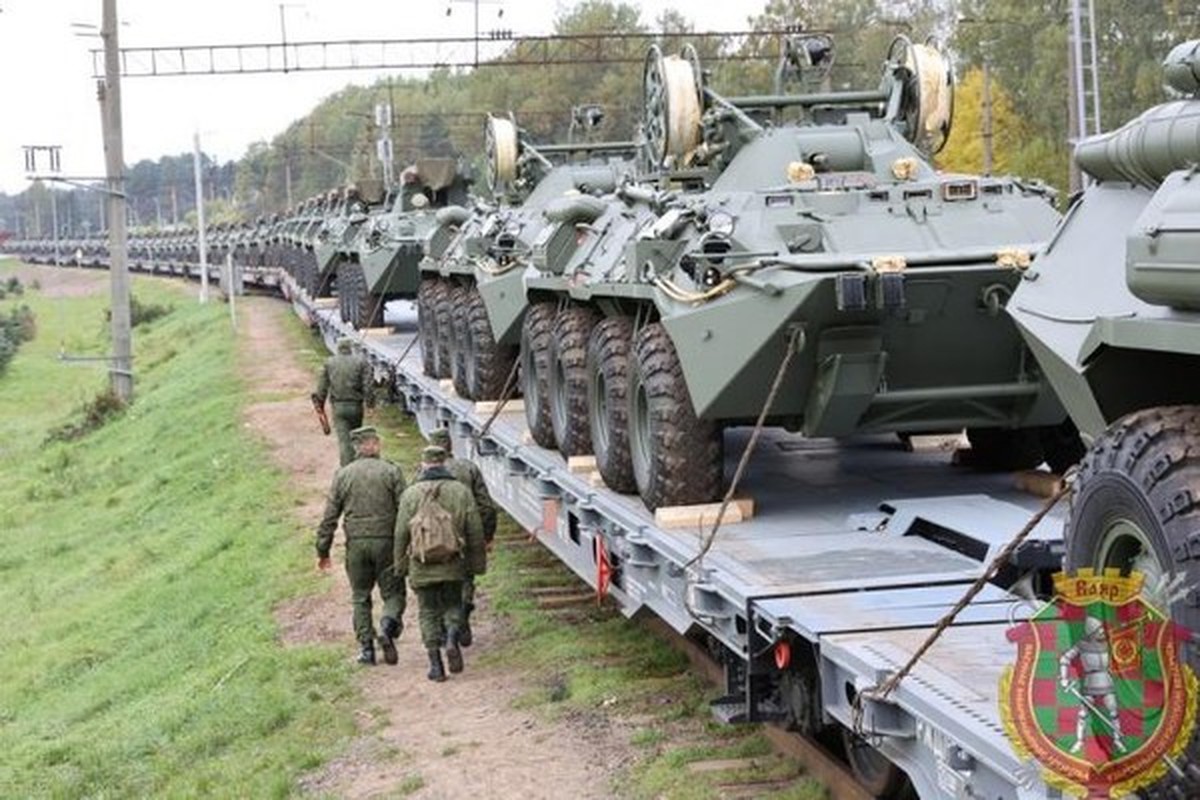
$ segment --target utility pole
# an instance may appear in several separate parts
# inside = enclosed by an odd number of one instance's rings
[[[113,393],[124,403],[131,402],[133,391],[132,351],[129,278],[126,258],[127,240],[125,208],[121,97],[120,92],[120,58],[116,0],[102,0],[103,13],[101,35],[104,47],[105,78],[99,85],[106,166],[111,290],[111,312],[112,352],[110,364],[110,382]]]
[[[194,150],[193,167],[195,188],[200,279],[201,286],[199,300],[202,304],[208,301],[208,271],[206,230],[205,225],[203,184],[201,162],[202,157],[199,131],[194,132]]]
[[[991,82],[989,62],[985,57],[982,67],[982,128],[981,135],[983,147],[982,172],[986,175],[991,175],[993,171],[993,107],[991,93]]]

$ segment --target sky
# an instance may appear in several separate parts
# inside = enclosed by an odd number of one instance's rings
[[[99,26],[102,0],[0,0],[0,192],[15,193],[26,188],[22,145],[62,145],[61,174],[85,177],[102,176],[104,164],[99,112],[89,50],[100,46],[100,38],[78,24]],[[122,81],[125,163],[192,150],[194,132],[200,132],[204,151],[223,161],[240,157],[251,142],[270,139],[328,95],[349,83],[371,83],[383,73],[363,71],[235,76],[128,78]],[[121,47],[280,41],[281,4],[289,40],[460,37],[474,34],[473,8],[468,0],[246,0],[118,0]],[[765,0],[628,0],[642,11],[642,20],[649,24],[665,9],[675,8],[694,21],[697,30],[740,30],[765,4]],[[571,0],[481,0],[480,29],[505,28],[520,36],[550,33],[555,18],[576,4]]]

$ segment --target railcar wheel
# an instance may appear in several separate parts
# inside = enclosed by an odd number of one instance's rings
[[[422,365],[424,374],[430,377],[440,377],[437,353],[439,337],[439,331],[436,310],[445,289],[444,283],[436,278],[427,278],[422,280],[418,288],[418,332],[422,354]]]
[[[563,457],[592,453],[591,431],[588,416],[588,375],[586,367],[587,347],[592,330],[600,319],[597,312],[589,307],[574,307],[557,314],[549,347],[549,390],[548,397],[554,434]]]
[[[556,312],[555,303],[542,302],[532,304],[527,310],[522,329],[520,348],[520,368],[526,418],[531,436],[538,445],[552,449],[556,447],[549,400],[549,353]]]
[[[906,774],[869,743],[848,729],[843,728],[843,743],[847,761],[856,779],[870,795],[881,800],[908,800],[915,797],[911,783]]]
[[[1123,417],[1093,443],[1080,465],[1066,527],[1064,567],[1069,571],[1085,568],[1142,572],[1149,597],[1178,624],[1193,631],[1200,630],[1200,611],[1188,598],[1156,596],[1166,581],[1181,575],[1185,586],[1195,586],[1200,579],[1200,551],[1195,544],[1200,537],[1200,406],[1152,408]],[[1137,793],[1145,800],[1174,800],[1200,796],[1200,735],[1194,732],[1182,761],[1183,776],[1170,772],[1155,784]],[[1200,669],[1200,657],[1193,646],[1184,649],[1192,669]]]
[[[495,340],[485,304],[477,288],[473,286],[466,294],[464,305],[465,309],[466,341],[465,350],[467,381],[473,398],[477,400],[499,400],[505,389],[505,383],[512,369],[515,356],[512,346],[500,346]]]
[[[605,319],[596,325],[589,338],[586,364],[587,384],[587,406],[591,440],[599,471],[606,485],[617,492],[634,493],[637,489],[630,452],[628,402],[630,360],[633,340],[633,325],[631,319],[622,316]]]
[[[634,356],[631,361],[628,407],[631,452],[634,475],[640,495],[650,511],[665,506],[697,504],[714,501],[719,495],[723,478],[723,436],[720,428],[714,423],[697,418],[674,346],[661,323],[654,323],[641,330],[635,338]]]

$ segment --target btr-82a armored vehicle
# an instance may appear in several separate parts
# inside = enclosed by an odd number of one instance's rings
[[[436,210],[452,205],[460,206],[468,201],[469,180],[463,175],[456,159],[446,158],[421,159],[401,172],[399,185],[389,190],[382,204],[372,208],[366,222],[358,227],[353,240],[337,264],[337,289],[342,319],[360,329],[382,324],[385,304],[391,299],[416,297],[420,278],[419,266],[429,232],[436,224]]]
[[[870,91],[785,93],[726,99],[706,86],[694,50],[669,58],[653,47],[644,69],[645,182],[624,182],[609,197],[564,197],[545,207],[546,222],[533,242],[520,354],[526,414],[536,441],[571,455],[593,451],[607,485],[621,491],[637,490],[649,508],[712,501],[723,485],[723,428],[751,424],[764,409],[773,382],[780,384],[766,421],[814,437],[967,430],[977,465],[1010,468],[1064,460],[1057,437],[1041,436],[1066,417],[1004,308],[1028,263],[1060,220],[1047,190],[1015,179],[938,173],[928,160],[949,135],[952,80],[948,62],[935,47],[897,38],[889,50],[880,87]],[[803,40],[791,50],[799,58],[821,50]],[[680,183],[700,190],[665,190]]]
[[[500,397],[513,366],[526,307],[522,276],[537,236],[548,223],[542,211],[564,195],[596,195],[613,191],[632,166],[635,149],[633,142],[582,141],[536,146],[511,118],[488,117],[485,130],[488,190],[493,202],[478,202],[473,210],[453,206],[439,212],[439,224],[429,236],[418,305],[426,374],[453,378],[458,394],[478,401]],[[594,128],[602,118],[595,106],[583,106],[576,110]]]

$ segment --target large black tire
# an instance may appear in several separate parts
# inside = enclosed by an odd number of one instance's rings
[[[658,322],[641,329],[635,338],[634,356],[631,361],[628,407],[631,454],[638,491],[649,509],[711,502],[719,497],[723,481],[723,436],[719,425],[697,418],[675,349],[665,328]]]
[[[560,451],[564,457],[589,454],[593,451],[588,415],[588,377],[586,367],[587,346],[592,330],[600,319],[598,312],[585,306],[567,308],[556,316],[549,354],[549,400],[553,430]]]
[[[969,428],[966,432],[971,448],[964,460],[970,466],[980,470],[999,471],[1034,469],[1044,462],[1045,457],[1038,428],[1005,429],[1001,428]]]
[[[468,345],[467,341],[468,335],[465,303],[468,291],[460,286],[454,286],[447,296],[451,326],[450,349],[450,369],[455,391],[459,396],[468,399],[475,399],[468,381],[468,369],[467,365]]]
[[[513,347],[498,345],[494,337],[486,306],[477,288],[472,286],[466,295],[464,303],[466,332],[465,353],[467,380],[473,399],[489,401],[500,399],[504,391],[506,382],[512,370],[516,356]]]
[[[359,330],[379,326],[383,321],[383,303],[381,298],[369,292],[361,263],[345,260],[339,262],[337,269],[337,278],[339,301],[343,320]]]
[[[453,307],[451,303],[451,295],[456,287],[447,282],[434,308],[438,336],[435,341],[435,347],[437,371],[437,378],[453,378],[453,354],[454,348],[453,335]]]
[[[630,452],[628,420],[628,395],[630,360],[633,343],[633,324],[630,318],[621,316],[605,319],[596,325],[589,339],[586,364],[588,380],[587,401],[590,435],[598,469],[606,485],[616,492],[634,493],[637,489]]]
[[[1068,570],[1113,568],[1141,570],[1149,588],[1162,576],[1183,576],[1183,586],[1195,586],[1200,580],[1200,435],[1200,406],[1152,408],[1123,417],[1093,444],[1080,464],[1066,530],[1064,567]],[[1145,800],[1186,800],[1200,795],[1200,730],[1198,726],[1182,759],[1185,778],[1169,773],[1158,783],[1137,793]],[[1193,631],[1200,630],[1200,608],[1190,601],[1191,592],[1185,598],[1175,598],[1169,609],[1173,621]],[[1192,669],[1200,669],[1200,656],[1193,645],[1184,649]]]
[[[557,446],[553,428],[549,398],[550,346],[556,314],[555,304],[550,302],[533,303],[527,310],[522,328],[520,347],[520,369],[526,419],[533,440],[542,447],[553,449]]]
[[[439,338],[437,323],[436,309],[446,285],[438,278],[424,278],[418,288],[417,304],[418,308],[418,331],[422,353],[423,374],[435,378],[439,377],[437,355],[437,342]]]

